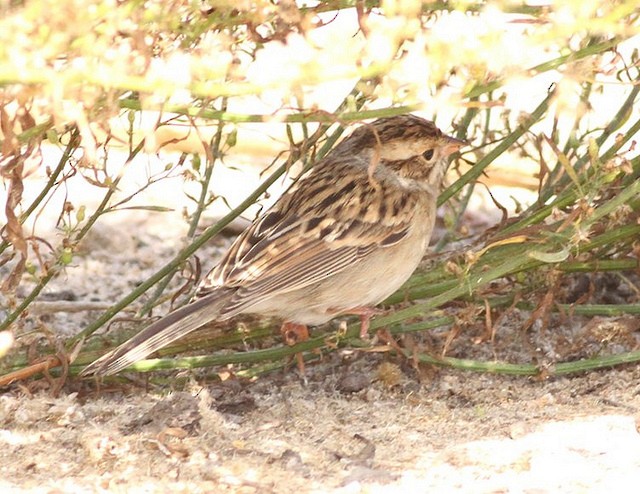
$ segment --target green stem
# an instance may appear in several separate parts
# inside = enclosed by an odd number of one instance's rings
[[[211,143],[211,152],[207,154],[207,162],[205,168],[205,173],[201,185],[201,190],[196,209],[192,216],[188,233],[188,237],[191,238],[194,236],[202,214],[204,211],[209,193],[209,187],[213,173],[214,167],[218,159],[220,159],[222,154],[220,150],[222,139],[224,126],[223,122],[219,121],[216,133]],[[227,105],[227,99],[223,98],[221,111],[226,111]]]
[[[593,316],[599,315],[612,317],[615,316],[621,316],[631,314],[635,315],[640,314],[640,304],[615,304],[617,305],[607,304],[575,305],[569,304],[558,304],[558,307],[568,313],[580,315]]]
[[[180,266],[184,260],[191,256],[203,245],[216,235],[233,220],[256,201],[287,169],[286,162],[276,170],[252,193],[238,206],[231,211],[215,224],[206,229],[202,234],[189,245],[183,249],[166,265],[139,285],[135,289],[105,312],[96,320],[68,341],[67,346],[72,346],[81,339],[89,336],[112,318],[119,312],[130,304],[161,280]]]
[[[406,358],[417,358],[419,362],[444,367],[449,367],[460,370],[527,376],[534,376],[543,374],[548,376],[569,374],[594,370],[632,363],[640,361],[640,351],[634,351],[616,355],[598,357],[571,362],[559,363],[543,370],[537,364],[516,364],[501,362],[488,362],[448,357],[436,357],[426,354],[417,354],[405,351]]]
[[[335,114],[310,110],[277,117],[279,122],[288,123],[302,123],[315,122],[331,124],[337,122],[356,122],[366,119],[396,116],[411,112],[418,108],[414,105],[367,110],[335,112]],[[259,123],[274,121],[274,114],[240,114],[219,110],[211,110],[198,107],[176,106],[163,106],[163,111],[176,114],[205,119],[217,120],[236,123]],[[138,99],[123,99],[118,102],[121,108],[141,111],[146,109]]]
[[[467,275],[463,279],[455,280],[455,284],[448,290],[433,297],[426,301],[407,308],[395,311],[391,314],[373,319],[370,324],[372,330],[396,323],[412,317],[423,317],[438,307],[456,298],[470,294],[475,290],[494,280],[515,272],[531,268],[542,263],[525,255],[508,257],[505,261],[492,267],[483,263],[482,267]]]
[[[640,84],[635,84],[627,98],[618,110],[612,121],[607,125],[601,134],[595,141],[599,149],[608,138],[622,126],[625,124],[633,110],[637,96],[640,91]],[[624,144],[635,136],[640,129],[640,119],[627,131],[605,152],[598,159],[604,163],[613,158],[616,153]],[[570,177],[564,176],[552,187],[545,187],[545,189],[540,195],[537,203],[545,203],[555,194],[557,190],[565,188],[570,181]],[[587,152],[583,156],[578,159],[573,167],[577,172],[581,170],[585,164],[589,162],[589,156]],[[551,174],[548,182],[553,180],[556,175],[559,174],[562,167],[556,164]],[[591,178],[593,171],[587,170],[587,181]]]
[[[221,355],[211,355],[177,358],[169,358],[149,359],[136,362],[126,369],[130,371],[145,372],[172,369],[187,369],[235,364],[249,364],[267,361],[277,361],[300,352],[304,352],[327,347],[327,339],[334,339],[334,345],[343,346],[349,339],[359,335],[359,323],[349,325],[348,330],[342,335],[323,333],[315,337],[292,346],[281,346],[258,350],[243,352],[226,353]],[[391,334],[395,334],[427,330],[453,322],[452,317],[441,317],[405,326],[397,326],[389,329]],[[73,369],[79,371],[83,366],[83,361],[78,360]]]
[[[623,40],[619,38],[611,38],[613,39],[594,45],[588,46],[584,48],[566,55],[561,56],[535,66],[523,72],[527,74],[537,74],[556,69],[562,65],[570,62],[574,62],[585,58],[594,55],[604,52],[617,46]],[[505,84],[505,79],[498,79],[487,84],[477,85],[465,95],[469,98],[473,98],[485,93],[498,89]]]
[[[49,129],[53,127],[54,121],[52,117],[42,123],[33,126],[21,133],[17,137],[18,141],[22,144],[26,144],[39,137],[45,134]]]
[[[0,324],[0,331],[8,328],[27,308],[40,293],[49,282],[63,269],[64,265],[58,260],[54,265],[50,267],[45,275],[41,277],[37,284],[18,306],[14,311],[9,314]],[[122,172],[111,184],[104,196],[102,201],[96,210],[89,218],[87,222],[74,237],[72,244],[75,245],[84,237],[107,208],[111,198],[115,192],[122,177]],[[131,161],[132,158],[142,150],[144,141],[141,141],[137,148],[132,152],[127,161]]]
[[[38,195],[21,215],[19,220],[22,225],[40,204],[51,190],[62,171],[73,153],[77,148],[80,142],[78,128],[74,128],[71,133],[70,139],[56,167],[52,172],[47,182]],[[2,253],[10,244],[4,239],[0,245],[0,253]]]
[[[72,338],[67,343],[68,347],[73,345],[82,338],[88,337],[119,312],[138,298],[153,286],[175,270],[189,257],[249,207],[281,176],[286,172],[293,162],[300,158],[300,156],[307,152],[307,147],[316,142],[327,130],[330,124],[326,123],[319,126],[311,140],[300,149],[296,149],[291,152],[288,160],[278,168],[255,190],[238,206],[231,211],[219,221],[205,230],[202,234],[189,245],[180,251],[171,261],[105,312],[96,320]],[[330,137],[317,154],[320,159],[332,148],[333,141]],[[348,96],[337,110],[338,115],[347,104]],[[357,93],[358,84],[356,84],[350,93],[349,97]],[[339,130],[334,135],[336,140],[339,135]],[[328,118],[327,122],[335,121]]]
[[[203,178],[200,182],[200,193],[196,208],[191,218],[187,236],[191,240],[194,236],[207,203],[207,198],[209,194],[209,187],[213,174],[215,164],[221,156],[220,147],[222,141],[223,129],[224,126],[222,122],[218,122],[218,127],[215,135],[211,143],[211,151],[206,153],[206,158],[205,173]],[[170,283],[174,276],[178,268],[176,268],[159,281],[152,295],[138,312],[138,317],[146,314],[155,306],[156,302]],[[222,111],[226,110],[226,98],[223,98]]]
[[[640,260],[634,259],[602,259],[604,260],[583,261],[574,261],[562,263],[558,266],[558,269],[564,272],[592,272],[617,271],[628,271],[638,269],[640,268]]]
[[[486,155],[482,158],[463,176],[444,191],[440,196],[438,200],[438,205],[441,205],[453,196],[457,194],[463,187],[473,181],[477,180],[482,174],[488,165],[501,155],[508,149],[534,124],[544,115],[555,92],[551,91],[547,96],[529,116],[510,134]]]

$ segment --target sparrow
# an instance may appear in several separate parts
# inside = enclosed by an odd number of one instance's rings
[[[85,368],[81,374],[112,375],[213,320],[225,320],[243,313],[277,317],[284,321],[282,332],[290,344],[305,338],[308,326],[320,325],[340,315],[355,314],[361,317],[361,336],[366,336],[370,317],[377,312],[374,307],[398,289],[411,275],[425,254],[435,222],[438,195],[451,155],[467,143],[446,135],[431,122],[415,115],[407,114],[377,120],[359,127],[305,173],[266,211],[257,218],[233,243],[217,266],[212,269],[199,285],[190,303],[168,314]]]

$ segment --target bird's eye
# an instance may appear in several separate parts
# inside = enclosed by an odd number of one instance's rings
[[[434,149],[428,149],[421,155],[428,161],[432,159],[434,155]]]

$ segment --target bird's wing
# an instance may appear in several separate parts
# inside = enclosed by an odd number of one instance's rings
[[[221,311],[230,315],[249,310],[251,306],[274,296],[306,287],[337,274],[377,249],[389,247],[402,240],[410,231],[420,194],[417,190],[402,190],[397,185],[390,187],[368,178],[366,166],[353,170],[353,157],[343,163],[333,163],[304,177],[281,198],[267,213],[244,232],[234,243],[218,266],[207,276],[195,297],[201,296],[223,287],[235,287],[236,291],[230,302]]]

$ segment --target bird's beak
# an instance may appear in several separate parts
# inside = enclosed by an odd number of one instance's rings
[[[461,140],[450,136],[446,136],[443,148],[444,150],[444,156],[448,156],[457,151],[462,147],[470,145],[467,141]]]

